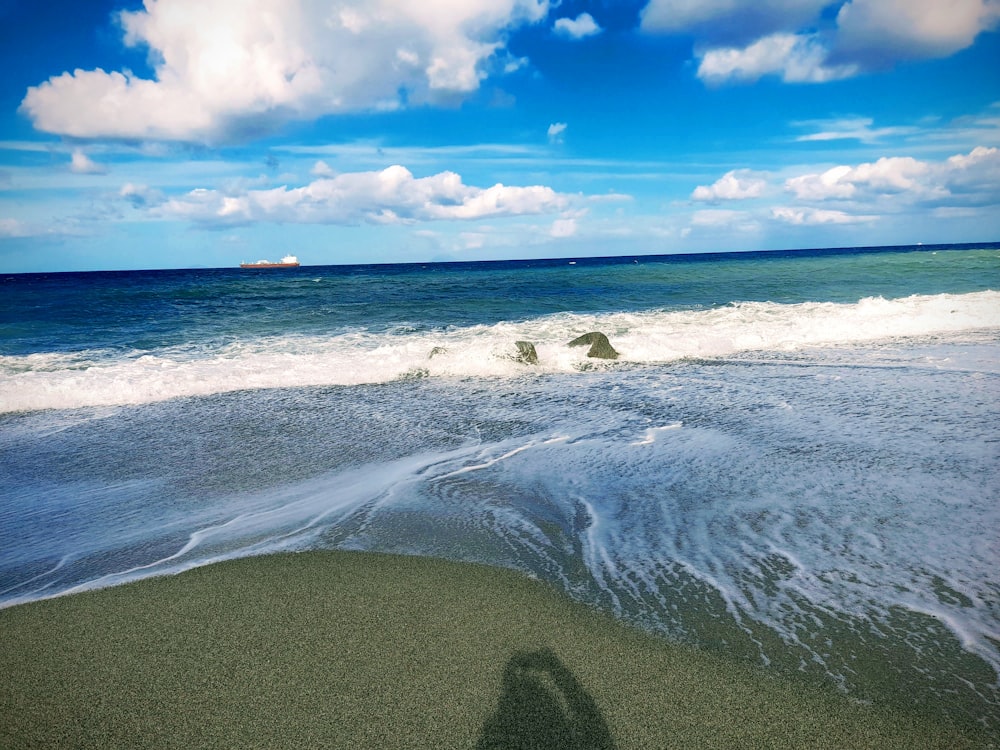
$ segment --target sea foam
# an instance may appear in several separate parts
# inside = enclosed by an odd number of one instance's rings
[[[565,346],[569,340],[592,329],[605,332],[621,355],[619,363],[661,363],[694,358],[720,358],[748,352],[790,352],[808,348],[1000,329],[1000,292],[988,291],[957,295],[916,295],[899,299],[865,298],[854,304],[745,302],[707,309],[659,310],[588,315],[560,313],[522,321],[418,331],[404,328],[375,332],[361,329],[322,336],[297,335],[164,347],[150,351],[87,350],[0,357],[0,413],[36,410],[138,404],[249,389],[370,384],[425,377],[517,377],[528,373],[571,373],[596,365],[582,350]],[[515,360],[517,340],[533,341],[540,361],[531,368]]]
[[[843,343],[825,339],[788,355],[783,348],[724,359],[699,358],[666,367],[615,363],[538,377],[434,378],[372,386],[244,392],[130,408],[25,413],[3,419],[0,532],[0,598],[7,604],[179,570],[235,556],[308,547],[333,547],[436,556],[513,567],[563,587],[569,594],[673,637],[781,666],[826,675],[862,699],[890,675],[899,691],[946,714],[996,717],[1000,698],[998,508],[996,437],[997,335],[962,335]],[[631,315],[630,323],[742,314],[760,322],[759,305],[738,309]],[[522,324],[552,327],[559,349],[574,316],[555,316]],[[468,337],[472,329],[441,332]],[[898,303],[911,311],[919,300]]]

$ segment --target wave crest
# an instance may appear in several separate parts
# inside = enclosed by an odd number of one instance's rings
[[[248,389],[371,384],[409,378],[417,371],[424,377],[516,377],[528,372],[548,373],[587,370],[586,352],[565,343],[590,330],[605,331],[620,354],[619,363],[663,363],[689,358],[721,358],[747,352],[788,352],[806,348],[870,343],[904,338],[1000,330],[1000,292],[986,291],[967,294],[916,295],[899,299],[867,298],[852,304],[743,302],[710,309],[632,312],[591,315],[561,313],[523,321],[425,331],[401,330],[375,333],[361,329],[324,336],[279,336],[211,345],[201,342],[155,350],[126,352],[95,350],[0,357],[0,413],[48,409],[137,404]],[[517,363],[515,340],[532,340],[538,354],[538,365]]]

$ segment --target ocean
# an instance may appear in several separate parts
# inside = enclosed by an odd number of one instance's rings
[[[782,671],[805,672],[851,695],[1000,729],[1000,243],[978,245],[474,263],[0,275],[0,607],[160,575],[230,558],[278,551],[335,548],[427,555],[508,567],[553,583],[569,595],[671,639]],[[619,359],[596,359],[567,342],[592,330],[606,334]],[[533,344],[538,362],[519,361],[518,340]]]

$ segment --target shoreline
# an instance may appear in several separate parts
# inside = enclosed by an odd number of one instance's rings
[[[914,713],[863,704],[813,681],[666,641],[574,601],[548,585],[507,569],[428,558],[361,552],[326,551],[277,554],[237,559],[112,587],[16,605],[0,611],[0,747],[437,747],[566,746],[591,748],[698,747],[989,748],[990,738],[967,726],[953,726]]]

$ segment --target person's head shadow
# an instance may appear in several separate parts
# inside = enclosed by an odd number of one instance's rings
[[[484,725],[477,746],[477,750],[544,748],[548,750],[613,750],[614,742],[596,704],[579,682],[550,649],[545,648],[532,652],[519,652],[510,658],[504,670],[503,691],[496,711]]]

